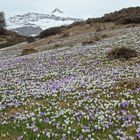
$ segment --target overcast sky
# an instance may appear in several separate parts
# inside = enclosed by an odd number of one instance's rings
[[[74,17],[86,18],[91,17],[96,17],[104,15],[105,13],[112,12],[116,10],[121,10],[119,9],[135,6],[140,6],[140,0],[0,0],[0,11],[4,11],[8,17],[11,16],[19,14],[21,14],[29,12],[49,13],[53,10],[53,9],[58,8],[64,12],[65,14],[66,15]]]

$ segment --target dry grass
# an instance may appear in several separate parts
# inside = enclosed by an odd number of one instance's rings
[[[37,50],[32,48],[27,48],[29,49],[23,49],[21,53],[22,56],[34,53],[39,52]]]
[[[127,26],[129,25],[116,25],[115,23],[109,22],[111,23],[93,23],[91,27],[90,25],[85,23],[84,25],[80,26],[74,26],[71,28],[66,29],[65,27],[65,30],[58,34],[53,35],[45,37],[45,38],[40,39],[35,42],[30,43],[25,46],[25,48],[37,48],[41,46],[43,46],[47,44],[54,44],[59,41],[63,39],[65,39],[69,37],[77,37],[78,35],[94,32],[96,32],[96,25],[100,26],[102,29],[101,33],[100,32],[98,33],[97,31],[97,34],[103,35],[102,37],[100,36],[101,39],[118,35],[115,33],[111,33],[107,31],[112,31],[112,29],[117,29],[124,28],[122,29],[128,28]],[[107,34],[105,35],[102,34],[103,32],[107,32]],[[95,40],[99,41],[99,40],[97,37]],[[135,27],[140,25],[136,24],[138,25],[135,25]],[[65,34],[69,33],[69,36]]]
[[[89,40],[91,41],[86,41],[82,42],[83,47],[85,45],[91,45],[95,44],[95,41],[93,40]]]
[[[36,38],[31,36],[27,38],[27,42],[30,43],[35,42],[35,40]]]
[[[66,38],[70,37],[70,35],[67,31],[66,33],[63,33],[61,37],[62,38]]]
[[[103,30],[103,26],[99,25],[101,24],[96,24],[95,28],[96,32],[99,32]]]
[[[96,32],[95,25],[96,27],[96,23],[95,22],[91,28],[89,25],[90,24],[86,24],[81,26],[75,26],[62,32],[61,34],[57,34],[46,37],[36,41],[37,42],[33,42],[26,45],[25,48],[38,48],[39,46],[43,46],[47,44],[54,44],[59,41],[63,39],[65,39],[71,37],[77,37],[78,35],[94,32]],[[114,23],[101,23],[97,24],[104,28],[103,32],[104,31],[108,31],[112,30],[112,27],[115,28],[115,25]],[[117,35],[113,33],[114,34],[110,33],[107,33],[107,37],[111,37]],[[100,38],[105,38],[106,35],[104,35]],[[67,34],[68,32],[69,36],[65,34]],[[96,40],[99,40],[97,37]],[[119,26],[116,26],[117,27],[119,28]],[[99,34],[102,35],[102,34],[103,33]],[[94,38],[93,40],[95,40]]]
[[[107,58],[112,59],[110,60],[115,59],[123,59],[127,60],[138,56],[138,55],[137,51],[129,48],[123,47],[119,47],[121,48],[115,48],[111,50],[111,51],[107,53]]]
[[[118,85],[120,87],[126,86],[127,88],[132,89],[140,88],[140,78],[135,78],[131,79],[119,82]]]

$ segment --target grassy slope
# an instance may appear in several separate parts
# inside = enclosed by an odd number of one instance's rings
[[[100,32],[99,35],[103,34],[107,34],[109,38],[99,40],[95,44],[82,46],[81,44],[83,40],[89,40],[94,39],[95,34],[83,34],[76,37],[72,37],[61,39],[58,37],[56,43],[63,45],[63,47],[57,49],[53,49],[48,51],[48,47],[54,46],[55,43],[44,45],[47,40],[43,39],[44,43],[35,45],[43,52],[21,57],[19,56],[18,52],[11,53],[12,48],[0,52],[5,57],[1,57],[0,66],[1,66],[0,73],[1,83],[0,87],[1,115],[0,139],[16,139],[19,137],[23,137],[23,139],[33,139],[37,138],[42,140],[49,139],[58,139],[65,138],[70,140],[83,137],[83,139],[87,138],[102,139],[117,139],[124,138],[128,139],[132,138],[136,140],[140,121],[139,119],[140,109],[140,93],[139,89],[133,89],[124,85],[118,84],[121,81],[138,77],[140,74],[140,63],[139,58],[132,59],[131,61],[108,61],[105,54],[113,47],[125,46],[132,47],[140,51],[139,45],[140,33],[140,27],[137,28],[116,30],[108,32],[106,31]],[[9,52],[9,59],[10,57],[14,60],[9,61],[4,55]],[[122,107],[121,103],[125,101],[129,105]]]

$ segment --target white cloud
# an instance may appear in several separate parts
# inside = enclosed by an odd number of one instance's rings
[[[47,13],[51,12],[54,8],[59,8],[64,11],[65,14],[69,16],[86,18],[90,17],[94,17],[101,16],[106,13],[115,11],[125,7],[136,6],[140,6],[140,0],[0,0],[2,4],[0,5],[0,9],[6,13],[9,16],[17,14],[20,14],[28,12],[36,12]]]

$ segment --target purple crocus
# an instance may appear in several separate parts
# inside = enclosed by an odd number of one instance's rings
[[[46,113],[43,112],[39,112],[39,116],[42,116]]]
[[[47,119],[46,117],[45,122],[47,125],[50,121],[50,119],[48,118]]]
[[[22,140],[23,138],[23,136],[19,136],[18,139],[18,140]]]
[[[63,136],[61,140],[65,140],[67,139]]]
[[[125,102],[123,102],[119,105],[123,108],[128,107],[129,106],[129,102],[123,101]]]
[[[124,110],[119,111],[124,115],[126,114],[126,111]]]
[[[137,135],[137,138],[140,139],[140,131]]]
[[[133,115],[128,115],[128,120],[131,121],[132,121],[133,117]]]
[[[83,140],[83,135],[80,135],[79,140]]]

